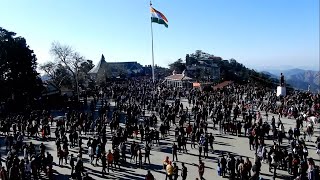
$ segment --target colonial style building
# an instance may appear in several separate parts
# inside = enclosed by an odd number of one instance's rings
[[[193,80],[192,78],[187,76],[186,73],[186,71],[184,71],[180,74],[177,74],[175,70],[174,70],[172,74],[172,75],[165,77],[165,79],[164,84],[165,82],[167,86],[174,87],[178,87],[180,88],[185,87],[192,87]]]
[[[88,72],[90,74],[91,78],[97,82],[102,82],[106,81],[107,76],[108,77],[110,78],[122,76],[127,77],[143,72],[143,66],[136,62],[106,62],[104,55],[103,54],[100,60],[97,65]]]

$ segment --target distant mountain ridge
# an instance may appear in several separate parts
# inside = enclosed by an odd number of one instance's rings
[[[310,90],[314,92],[316,92],[320,90],[320,71],[307,70],[296,68],[292,68],[294,69],[280,70],[276,70],[272,69],[263,71],[261,73],[268,75],[272,78],[280,78],[280,73],[284,73],[286,83],[291,85],[293,88],[301,90],[308,90],[308,86],[310,85]]]

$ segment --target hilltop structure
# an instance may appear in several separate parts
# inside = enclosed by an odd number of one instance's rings
[[[186,69],[190,75],[191,76],[197,79],[199,79],[199,78],[208,80],[213,81],[219,81],[220,79],[220,68],[218,64],[222,59],[221,57],[214,56],[203,52],[198,50],[195,54],[187,54],[186,57]]]

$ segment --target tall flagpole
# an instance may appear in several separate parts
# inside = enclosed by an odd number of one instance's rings
[[[155,83],[155,79],[154,68],[154,52],[153,37],[153,28],[152,21],[150,18],[151,26],[151,32],[152,46],[152,77],[153,83]],[[150,1],[150,7],[152,7],[152,3],[151,0]]]

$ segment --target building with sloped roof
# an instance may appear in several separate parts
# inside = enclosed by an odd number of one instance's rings
[[[122,77],[130,77],[136,74],[144,72],[143,71],[143,67],[142,65],[138,63],[133,61],[131,62],[107,62],[105,59],[104,55],[102,53],[102,56],[100,60],[95,67],[92,68],[88,73],[92,79],[99,83],[107,81],[106,80],[106,78],[112,78],[121,76]]]
[[[193,80],[192,78],[187,76],[185,70],[180,74],[176,73],[175,69],[172,74],[172,75],[165,77],[164,84],[165,82],[167,86],[174,87],[181,87],[179,88],[186,87],[192,87]]]

